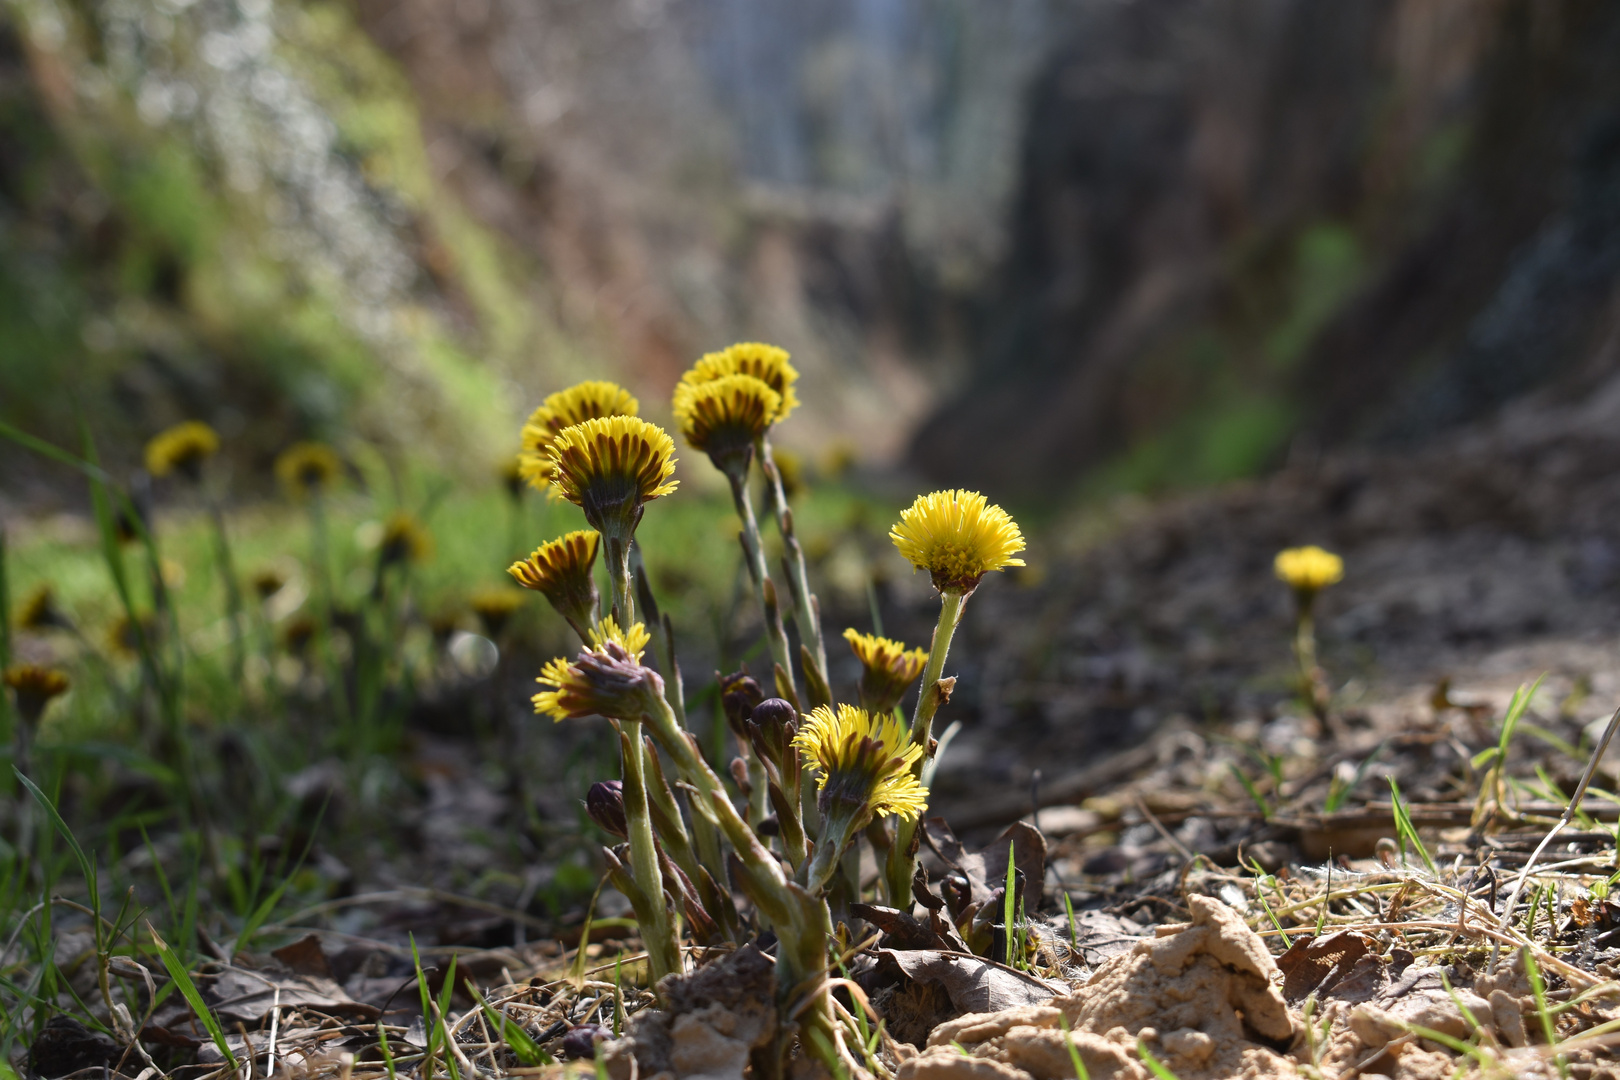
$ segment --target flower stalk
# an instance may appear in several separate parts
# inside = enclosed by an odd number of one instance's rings
[[[682,970],[678,928],[664,899],[665,887],[649,806],[645,754],[640,721],[625,720],[619,732],[624,776],[624,805],[633,876],[643,895],[645,910],[637,912],[643,939],[647,947],[653,982]]]
[[[786,679],[785,696],[794,701],[798,701],[798,692],[793,673],[792,658],[784,628],[775,588],[764,555],[759,528],[747,490],[747,473],[728,473],[735,509],[743,525],[740,539],[751,580],[764,617],[768,645],[780,679]]]
[[[755,445],[765,479],[768,508],[774,513],[784,549],[782,561],[794,608],[795,623],[807,655],[803,658],[807,667],[813,667],[813,673],[806,672],[812,699],[827,695],[814,692],[827,685],[827,659],[818,599],[810,590],[804,551],[795,534],[793,513],[785,495],[780,471],[775,462],[768,437],[760,436]],[[833,703],[829,700],[810,700],[811,707]]]
[[[927,749],[930,745],[932,722],[942,698],[940,679],[954,634],[959,624],[967,597],[957,592],[943,592],[941,596],[941,607],[910,728],[912,742]],[[915,873],[917,820],[897,822],[895,842],[889,848],[885,864],[886,895],[892,905],[909,907],[911,882]],[[914,775],[920,778],[925,759],[933,752],[928,750],[914,765]]]
[[[1293,647],[1301,694],[1317,721],[1326,723],[1331,696],[1324,673],[1318,664],[1314,628],[1314,603],[1321,590],[1343,579],[1343,558],[1316,546],[1312,545],[1280,551],[1274,561],[1275,576],[1291,588],[1295,603],[1295,627]]]

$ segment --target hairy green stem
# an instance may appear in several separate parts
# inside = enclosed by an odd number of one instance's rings
[[[1328,696],[1317,659],[1313,612],[1315,592],[1296,589],[1297,616],[1293,648],[1299,675],[1301,695],[1317,720],[1323,722],[1327,720]]]
[[[814,895],[821,895],[828,883],[839,869],[844,852],[856,830],[857,816],[863,807],[844,804],[836,806],[824,817],[822,831],[810,859],[801,866],[798,875],[800,883]]]
[[[921,686],[911,728],[911,741],[924,747],[924,753],[912,767],[913,776],[920,776],[927,754],[933,719],[939,704],[939,682],[952,639],[959,623],[967,597],[960,592],[949,591],[941,594],[941,609],[921,681]],[[886,893],[891,905],[910,909],[910,889],[916,862],[913,843],[921,816],[910,821],[896,820],[896,840],[888,853],[885,870]]]
[[[605,559],[610,581],[611,615],[622,630],[627,631],[634,621],[633,581],[630,569],[630,540],[604,534]]]
[[[797,698],[797,686],[794,679],[792,659],[764,554],[758,524],[747,491],[747,474],[743,472],[727,472],[735,508],[743,524],[742,540],[749,571],[764,618],[768,643],[774,661],[786,675],[789,688]]]
[[[664,901],[663,879],[651,821],[646,782],[646,762],[640,721],[623,721],[621,742],[624,770],[623,794],[633,875],[646,900],[646,911],[637,913],[643,921],[641,932],[647,947],[654,985],[663,976],[681,971],[680,949],[674,925]]]
[[[768,437],[762,435],[756,442],[756,449],[766,481],[767,500],[775,516],[784,547],[784,568],[787,573],[800,639],[808,648],[822,682],[826,683],[827,663],[825,645],[818,604],[809,587],[807,568],[802,547],[796,538],[793,515],[787,501]]]

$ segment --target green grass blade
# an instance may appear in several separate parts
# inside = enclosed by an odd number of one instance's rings
[[[157,933],[149,920],[147,928],[163,965],[194,1012],[204,1025],[214,1043],[234,1071],[238,1068],[238,1063],[229,1047],[217,1018],[207,1006],[185,968],[168,945]]]
[[[1260,812],[1263,819],[1269,820],[1271,813],[1271,808],[1268,802],[1249,779],[1235,763],[1230,763],[1229,768]]]
[[[1090,1080],[1089,1072],[1085,1065],[1077,1047],[1072,1040],[1071,1033],[1066,1015],[1060,1014],[1059,1021],[1066,1045],[1072,1064],[1076,1080]]]
[[[1139,1058],[1155,1076],[1159,1080],[1179,1080],[1175,1073],[1156,1058],[1147,1048],[1145,1041],[1139,1038],[1136,1047]]]
[[[1438,868],[1420,838],[1401,797],[1397,781],[1392,774],[1386,777],[1392,791],[1392,806],[1399,838],[1401,842],[1403,859],[1406,844],[1410,844],[1431,874],[1439,875]]]
[[[495,1011],[474,988],[472,994],[475,1002],[522,1065],[529,1067],[555,1064],[554,1059],[517,1023],[505,1014]]]
[[[385,1026],[380,1015],[376,1023],[379,1047],[390,1080],[397,1080],[397,1074],[395,1062],[388,1039]]]
[[[98,906],[98,893],[94,866],[85,854],[72,831],[59,813],[55,805],[35,783],[14,766],[13,773],[28,790],[34,799],[45,811],[56,830],[67,843],[80,868],[89,891],[92,906]]]
[[[1017,962],[1014,952],[1014,930],[1016,882],[1015,851],[1014,844],[1009,840],[1009,845],[1003,906],[1003,920],[1005,947],[1004,961],[1011,967],[1017,967]]]

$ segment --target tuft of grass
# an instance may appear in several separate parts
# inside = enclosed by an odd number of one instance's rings
[[[1438,868],[1418,834],[1400,794],[1399,785],[1392,774],[1386,777],[1391,789],[1393,814],[1395,818],[1402,863],[1406,863],[1406,850],[1409,845],[1414,849],[1430,873],[1439,876]]]

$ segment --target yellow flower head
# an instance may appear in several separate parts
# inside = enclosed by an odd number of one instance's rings
[[[590,629],[589,634],[593,649],[600,652],[610,644],[616,646],[636,661],[640,661],[650,640],[650,636],[642,622],[633,623],[627,630],[621,630],[613,616],[607,616],[600,620]]]
[[[62,671],[33,664],[17,664],[6,668],[0,680],[15,693],[18,712],[27,724],[36,723],[51,700],[67,691],[69,687],[68,677]]]
[[[637,399],[615,383],[593,379],[550,395],[530,416],[521,433],[521,448],[516,465],[519,476],[538,490],[545,490],[553,481],[553,465],[548,452],[557,435],[565,429],[588,420],[613,416],[635,416],[640,408]]]
[[[914,821],[926,807],[928,793],[911,772],[922,755],[923,747],[911,741],[907,727],[889,715],[874,716],[863,709],[840,704],[836,711],[821,705],[805,716],[792,744],[801,751],[805,764],[818,772],[819,801],[826,816],[838,804],[861,807],[856,818],[890,813]]]
[[[129,657],[139,656],[143,638],[148,648],[153,648],[162,631],[162,624],[150,613],[139,617],[138,621],[130,619],[127,615],[118,617],[108,630],[107,636],[108,644],[114,652]]]
[[[524,559],[512,564],[507,571],[524,588],[541,592],[558,612],[582,635],[593,621],[598,605],[598,595],[592,571],[598,553],[600,536],[593,530],[579,530],[568,533],[541,546]]]
[[[860,691],[861,705],[876,714],[888,714],[897,706],[908,688],[922,674],[928,655],[923,649],[907,649],[903,643],[888,638],[862,634],[849,627],[843,635],[863,667]]]
[[[402,510],[394,512],[385,523],[378,551],[378,557],[383,565],[391,565],[402,562],[420,563],[432,557],[434,550],[433,538],[426,528],[410,513]]]
[[[718,468],[730,475],[734,472],[745,476],[752,461],[755,440],[768,430],[780,406],[781,396],[762,380],[748,374],[734,374],[699,383],[679,383],[674,393],[673,410],[683,436],[692,447],[708,454]]]
[[[1278,553],[1274,561],[1274,571],[1277,578],[1301,594],[1313,594],[1325,587],[1337,583],[1343,578],[1343,558],[1315,545],[1286,549]]]
[[[789,361],[789,352],[769,344],[746,342],[733,345],[721,351],[706,354],[682,376],[682,384],[696,385],[736,374],[750,375],[763,381],[781,397],[769,423],[775,423],[786,419],[799,403],[794,388],[799,374]]]
[[[304,656],[315,639],[320,627],[314,618],[306,613],[298,615],[287,622],[282,632],[282,640],[289,654],[298,657]]]
[[[275,472],[283,488],[292,498],[299,499],[321,493],[335,482],[342,473],[342,460],[332,448],[322,443],[305,441],[292,444],[278,456],[275,463]]]
[[[918,497],[911,507],[901,512],[900,520],[888,534],[900,553],[916,568],[928,570],[938,591],[971,594],[984,574],[1011,566],[1024,566],[1023,560],[1013,557],[1026,546],[1017,524],[998,506],[992,505],[979,493],[962,490],[945,490]]]
[[[254,573],[249,581],[254,592],[262,602],[268,600],[279,592],[287,584],[287,578],[281,571],[273,567],[267,567]]]
[[[154,477],[162,477],[176,470],[192,481],[199,477],[202,463],[218,451],[220,443],[217,433],[207,424],[200,421],[185,421],[162,432],[146,443],[145,460],[147,471]]]
[[[72,623],[57,604],[51,586],[42,584],[34,589],[18,610],[16,621],[19,628],[27,630],[72,629]]]
[[[522,594],[512,590],[510,586],[479,589],[470,596],[468,605],[479,620],[486,634],[492,638],[499,637],[506,624],[522,605]]]
[[[581,507],[589,524],[609,539],[628,543],[640,519],[645,501],[672,493],[679,483],[670,479],[674,471],[673,440],[662,428],[634,416],[614,416],[583,421],[559,432],[547,451],[554,470],[553,480],[563,498]]]
[[[648,694],[657,697],[663,694],[663,684],[657,673],[639,663],[650,636],[639,622],[623,632],[610,616],[597,623],[590,632],[592,646],[581,651],[573,662],[559,657],[546,663],[537,681],[548,688],[532,698],[536,713],[552,716],[555,720],[600,715],[624,719],[637,719],[646,713]]]

